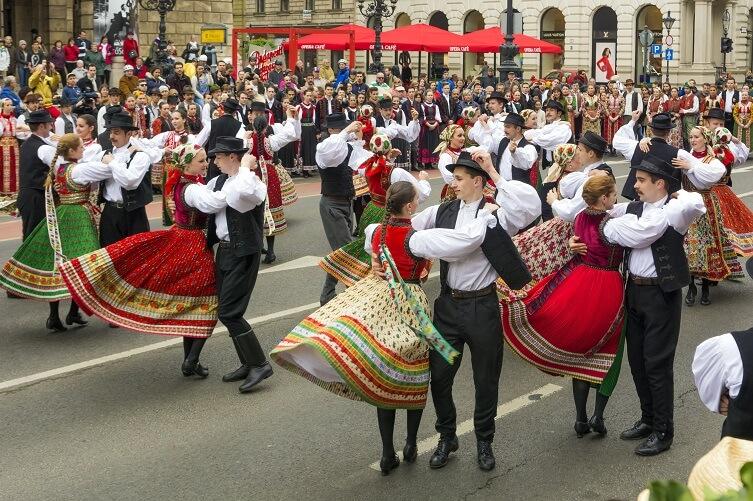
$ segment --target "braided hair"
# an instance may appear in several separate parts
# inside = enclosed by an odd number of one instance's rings
[[[50,168],[45,183],[45,188],[52,186],[54,182],[56,174],[56,166],[58,158],[62,156],[66,161],[71,151],[79,147],[82,141],[78,135],[74,133],[67,133],[62,136],[59,141],[56,148],[55,153],[50,164]]]
[[[398,181],[391,184],[386,193],[385,214],[381,224],[380,247],[385,245],[387,225],[390,218],[399,215],[404,207],[415,199],[416,195],[416,189],[412,182],[406,181]]]

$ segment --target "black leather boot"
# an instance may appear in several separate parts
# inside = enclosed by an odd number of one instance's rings
[[[59,302],[55,301],[49,303],[49,307],[50,313],[46,321],[46,325],[47,329],[52,330],[56,332],[64,332],[68,330],[63,324],[60,318],[59,313]]]
[[[181,369],[184,376],[187,377],[194,375],[198,376],[203,379],[207,377],[209,372],[207,368],[203,367],[199,362],[200,353],[206,341],[206,338],[194,338],[187,342],[184,336],[184,351],[187,345],[189,345],[189,351],[182,365]]]
[[[430,467],[436,469],[444,467],[448,462],[450,453],[458,450],[459,444],[457,435],[447,436],[442,435],[440,438],[436,448],[430,459]]]
[[[480,470],[489,471],[495,468],[496,462],[493,452],[491,441],[483,440],[479,440],[477,443],[477,459]]]
[[[701,294],[700,305],[706,306],[711,304],[709,286],[710,288],[710,283],[707,279],[703,279],[701,290]]]
[[[239,346],[246,360],[249,367],[249,372],[243,384],[238,388],[241,393],[250,392],[255,386],[272,375],[273,371],[271,366],[267,360],[263,350],[257,338],[252,330],[247,332],[236,337]]]
[[[266,254],[264,259],[262,262],[265,264],[270,264],[276,261],[276,256],[274,252],[274,248],[275,236],[266,236],[267,249]]]
[[[685,298],[685,304],[688,306],[693,306],[696,301],[697,292],[697,288],[694,282],[692,276]]]
[[[89,322],[85,319],[84,319],[79,310],[78,305],[74,302],[72,302],[68,313],[66,317],[65,323],[70,326],[75,324],[81,326],[86,326]]]
[[[241,350],[235,337],[230,337],[234,345],[236,352],[241,363],[240,367],[226,374],[222,378],[222,382],[233,382],[245,380],[248,375],[250,369],[246,362],[246,358]]]

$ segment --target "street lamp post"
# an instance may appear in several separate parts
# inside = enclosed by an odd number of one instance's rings
[[[394,13],[397,4],[397,0],[389,0],[389,4],[386,0],[372,0],[367,4],[362,0],[358,0],[358,8],[361,14],[365,16],[367,20],[373,16],[374,22],[375,40],[373,52],[373,60],[368,69],[368,74],[374,74],[383,71],[384,67],[381,61],[382,53],[381,35],[382,31],[382,19],[389,17]]]
[[[513,0],[507,0],[506,19],[506,24],[505,43],[499,47],[501,65],[498,69],[500,76],[500,81],[506,81],[507,73],[514,72],[517,78],[522,78],[522,71],[515,61],[515,57],[519,54],[519,48],[514,42],[513,26],[514,20]]]
[[[654,33],[645,25],[644,28],[641,32],[639,36],[639,40],[641,44],[644,49],[644,83],[648,84],[650,79],[649,64],[650,66],[649,55],[650,47],[654,40]]]
[[[673,25],[676,19],[671,16],[671,12],[668,11],[666,16],[662,20],[665,27],[667,31],[667,41],[670,37],[670,32]],[[665,82],[669,83],[669,58],[666,61],[666,69]],[[671,44],[667,43],[667,47]]]
[[[722,18],[723,38],[727,38],[729,33],[729,29],[731,16],[729,10],[730,9],[725,9]],[[726,65],[726,60],[727,52],[722,50],[723,56],[723,61],[722,70],[726,77],[727,68]]]
[[[162,74],[165,75],[169,74],[171,70],[168,63],[168,59],[166,51],[167,46],[165,17],[167,13],[173,10],[178,0],[139,0],[139,4],[142,9],[149,11],[157,11],[160,17],[159,30],[159,44],[156,56],[156,65],[162,68]]]

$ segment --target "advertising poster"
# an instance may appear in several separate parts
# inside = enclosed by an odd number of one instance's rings
[[[616,42],[608,41],[603,42],[595,42],[594,46],[595,48],[595,64],[594,75],[597,83],[604,83],[610,80],[616,72]]]

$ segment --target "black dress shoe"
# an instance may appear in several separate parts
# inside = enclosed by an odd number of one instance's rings
[[[235,370],[224,375],[223,374],[222,381],[225,382],[233,382],[245,380],[248,376],[250,369],[250,367],[246,365],[242,365]]]
[[[598,434],[603,436],[607,434],[607,430],[604,421],[603,417],[600,417],[595,415],[590,418],[588,425],[589,424],[590,429]]]
[[[276,262],[276,255],[273,253],[267,252],[265,257],[262,262],[265,264],[272,264],[275,260]]]
[[[403,451],[403,457],[404,461],[411,463],[415,462],[417,458],[417,446],[414,442],[413,444],[406,442]]]
[[[701,293],[700,304],[704,306],[710,305],[711,303],[708,286],[704,286]]]
[[[671,447],[674,437],[665,432],[654,432],[649,435],[648,439],[639,445],[635,450],[635,454],[642,456],[652,456],[657,455],[667,450]]]
[[[46,321],[46,327],[48,330],[52,330],[56,332],[64,332],[68,330],[63,324],[59,317],[48,317]]]
[[[582,438],[586,434],[590,433],[591,430],[588,422],[584,421],[576,421],[574,425],[574,429],[578,438]]]
[[[689,287],[684,300],[686,305],[690,307],[694,305],[696,300],[697,290],[697,289],[694,284],[693,285]]]
[[[206,378],[209,373],[208,369],[204,367],[197,361],[189,361],[187,360],[183,362],[181,369],[184,377],[189,377],[193,375],[199,376],[202,379]]]
[[[625,440],[635,440],[642,439],[647,437],[651,434],[653,430],[651,426],[639,420],[640,421],[636,421],[632,427],[624,431],[620,435],[620,439]]]
[[[273,374],[272,367],[268,361],[261,366],[251,367],[248,375],[244,383],[239,388],[240,393],[245,393],[249,392],[259,383]]]
[[[74,324],[82,326],[86,326],[89,322],[85,319],[83,317],[79,311],[73,315],[67,314],[65,322],[69,326]]]
[[[457,435],[451,436],[440,436],[438,444],[430,459],[430,467],[435,469],[444,467],[448,461],[450,453],[458,450],[459,445]]]
[[[490,441],[479,440],[477,444],[477,459],[480,470],[489,471],[495,468],[496,462],[492,448],[492,442]]]
[[[382,457],[380,460],[380,469],[383,476],[388,475],[392,470],[396,468],[400,465],[400,461],[397,455],[393,453],[392,457]]]

